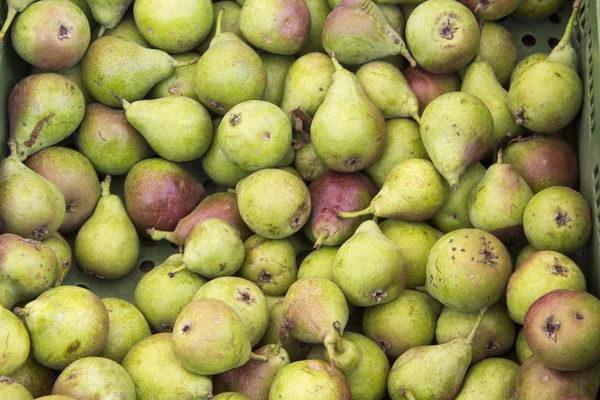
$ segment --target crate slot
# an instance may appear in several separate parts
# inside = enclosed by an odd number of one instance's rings
[[[536,45],[537,41],[536,36],[530,33],[528,33],[523,36],[522,35],[521,41],[524,46],[529,47],[533,47]]]

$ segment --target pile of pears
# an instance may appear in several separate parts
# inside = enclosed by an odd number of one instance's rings
[[[11,47],[31,71],[6,94],[9,131],[0,165],[0,399],[86,399],[415,400],[596,399],[600,388],[600,303],[586,279],[594,267],[581,257],[594,227],[590,200],[578,193],[579,163],[572,126],[585,97],[572,38],[582,16],[581,0],[419,0],[414,2],[357,0],[177,0],[8,0],[6,19],[0,33],[0,47]],[[546,52],[519,59],[515,37],[502,25],[506,17],[532,21],[561,18],[562,39]]]

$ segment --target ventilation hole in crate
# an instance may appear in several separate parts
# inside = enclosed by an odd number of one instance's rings
[[[530,34],[525,34],[521,39],[522,44],[527,47],[534,47],[537,41],[534,35]]]
[[[78,283],[74,286],[76,286],[86,289],[90,290],[90,289],[89,285],[88,285],[84,283]]]
[[[143,239],[142,237],[142,245],[145,247],[153,247],[155,246],[157,242],[148,237],[144,237]]]
[[[147,273],[151,271],[155,267],[155,263],[151,260],[147,260],[140,263],[139,268],[142,273]]]
[[[553,49],[559,43],[560,39],[556,38],[549,38],[548,40],[548,44],[551,49]]]
[[[560,24],[562,19],[560,15],[556,13],[553,14],[549,16],[549,21],[554,24]]]

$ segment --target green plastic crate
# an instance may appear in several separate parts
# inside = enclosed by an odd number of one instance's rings
[[[579,67],[584,89],[584,100],[581,112],[573,127],[569,138],[579,149],[580,171],[580,190],[591,206],[593,218],[593,232],[591,240],[581,254],[583,264],[587,266],[586,271],[589,291],[600,297],[600,172],[599,168],[600,146],[600,126],[596,128],[595,115],[598,105],[594,103],[595,90],[593,82],[600,82],[598,6],[597,0],[583,0],[577,26],[574,33],[573,42],[578,50],[580,63]],[[141,255],[137,266],[129,275],[117,280],[102,280],[83,273],[74,264],[65,280],[65,284],[75,284],[89,288],[102,297],[118,297],[132,301],[136,282],[154,265],[158,265],[178,249],[164,241],[156,243],[144,238],[141,242]],[[571,4],[567,4],[560,12],[544,20],[532,22],[509,18],[502,22],[513,34],[518,46],[520,59],[535,52],[549,52],[562,35],[571,11]],[[29,74],[29,67],[15,54],[10,44],[10,35],[8,35],[0,52],[0,159],[6,156],[7,150],[5,145],[8,135],[8,122],[6,114],[6,103],[12,87],[21,79]],[[123,177],[113,179],[112,189],[114,193],[123,195]],[[199,163],[187,163],[185,167],[201,178]],[[5,19],[5,2],[0,0],[0,22]],[[72,244],[75,237],[67,237]]]

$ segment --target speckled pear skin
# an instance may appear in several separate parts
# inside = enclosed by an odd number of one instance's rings
[[[195,91],[196,64],[186,65],[175,68],[174,73],[168,78],[162,81],[152,88],[148,96],[150,98],[156,99],[159,98],[175,96],[184,96],[199,101]],[[190,52],[173,55],[173,57],[176,61],[186,62],[200,57],[199,53]]]
[[[133,0],[110,0],[106,1],[96,0],[86,0],[89,7],[94,18],[100,25],[106,29],[111,29],[117,26],[124,16],[128,8],[133,2]]]
[[[330,5],[329,5],[327,0],[305,0],[310,13],[311,21],[311,26],[308,40],[305,45],[301,48],[297,54],[302,55],[313,53],[323,53],[325,52],[322,41],[322,31],[327,17],[331,11]]]
[[[516,41],[511,32],[499,23],[493,22],[485,22],[481,31],[481,37],[478,54],[482,59],[490,64],[498,81],[502,86],[506,86],[509,82],[512,73],[516,66],[519,59],[518,56]]]
[[[0,235],[0,280],[2,287],[0,294],[0,305],[8,309],[12,308],[18,301],[34,298],[52,287],[58,278],[60,269],[56,256],[51,248],[38,241],[23,238],[14,234],[7,233]]]
[[[12,379],[5,376],[0,376],[0,395],[4,398],[8,398],[16,400],[33,400],[33,397],[24,386],[16,382]]]
[[[519,365],[509,359],[499,358],[490,358],[481,361],[476,364],[468,371],[464,381],[463,386],[456,400],[492,400],[502,398],[510,398],[515,388],[517,374],[519,369]]]
[[[30,350],[30,343],[28,331],[22,321],[13,313],[0,305],[0,322],[3,326],[3,330],[0,334],[0,353],[4,354],[0,360],[0,375],[11,375],[20,369],[27,360]]]
[[[543,61],[547,59],[548,55],[547,53],[534,53],[524,58],[516,65],[511,74],[509,83],[509,87],[520,74],[530,66],[540,61]]]
[[[141,34],[137,26],[132,12],[127,12],[115,27],[105,30],[103,36],[111,36],[109,35],[117,36],[135,43],[146,48],[150,48],[151,46]],[[99,25],[94,31],[92,35],[92,40],[97,39],[99,34],[103,27]]]
[[[485,103],[475,96],[467,93],[459,92],[451,92],[437,98],[427,106],[421,118],[421,134],[424,146],[437,170],[444,176],[451,188],[455,189],[458,185],[459,178],[469,166],[478,162],[484,157],[492,142],[493,126],[493,118]]]
[[[10,378],[22,385],[36,398],[50,394],[56,378],[55,372],[37,362],[31,353],[23,365],[17,371],[10,375]]]

